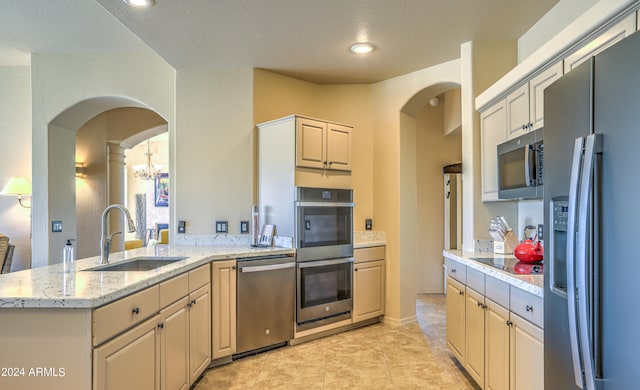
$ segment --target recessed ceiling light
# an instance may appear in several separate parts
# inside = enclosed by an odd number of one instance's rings
[[[150,7],[154,4],[154,0],[123,0],[127,5],[138,8],[146,8]]]
[[[364,43],[359,43],[353,44],[350,48],[351,52],[355,54],[364,54],[371,53],[376,48],[370,43],[362,42]]]

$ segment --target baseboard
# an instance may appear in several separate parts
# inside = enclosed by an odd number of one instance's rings
[[[418,316],[414,315],[413,316],[407,317],[400,319],[393,318],[386,316],[384,316],[383,321],[383,323],[388,324],[394,326],[402,326],[417,322],[417,317]]]

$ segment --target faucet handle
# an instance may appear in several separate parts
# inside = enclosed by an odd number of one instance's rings
[[[116,232],[112,233],[110,236],[109,234],[108,241],[111,242],[114,236],[118,234],[120,234],[123,232]]]

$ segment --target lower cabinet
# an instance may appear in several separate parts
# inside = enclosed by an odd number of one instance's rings
[[[94,349],[93,354],[93,367],[94,371],[93,386],[94,390],[118,390],[122,389],[159,390],[160,386],[159,352],[160,348],[158,333],[159,316],[157,315],[108,342]]]
[[[465,285],[448,276],[447,281],[446,308],[446,340],[449,350],[453,353],[460,363],[464,363],[465,359],[465,295]]]
[[[384,259],[385,247],[362,248],[354,250],[355,262],[354,266],[353,287],[353,323],[384,315],[385,305],[385,263]]]
[[[153,306],[148,301],[155,301],[155,307],[161,307],[152,316],[113,338],[95,347],[93,351],[93,386],[94,390],[111,389],[188,389],[206,368],[211,360],[211,317],[209,264],[168,280],[141,292],[114,302],[94,311],[94,334],[100,328],[102,334],[117,334],[126,328],[110,319],[126,315],[132,318],[146,312],[145,307]]]
[[[217,359],[231,356],[236,350],[236,260],[212,262],[212,301],[211,305],[212,311],[212,355],[213,359]]]
[[[477,383],[485,390],[539,390],[544,388],[544,331],[537,325],[542,323],[542,302],[541,298],[489,276],[478,278],[478,272],[469,268],[466,274],[468,286],[451,276],[447,276],[446,313],[446,336],[448,348]],[[480,292],[469,285],[479,288],[486,291]],[[502,305],[491,299],[493,295]]]

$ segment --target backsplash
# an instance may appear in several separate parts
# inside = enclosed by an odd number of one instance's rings
[[[226,234],[216,234],[212,235],[202,234],[179,234],[174,237],[175,245],[180,246],[249,246],[251,241],[250,242],[251,236],[247,234],[238,235]],[[275,236],[273,245],[277,247],[292,248],[293,246],[293,241],[292,237],[280,236]]]
[[[354,242],[359,242],[382,241],[386,241],[386,236],[385,232],[379,231],[354,231]]]

